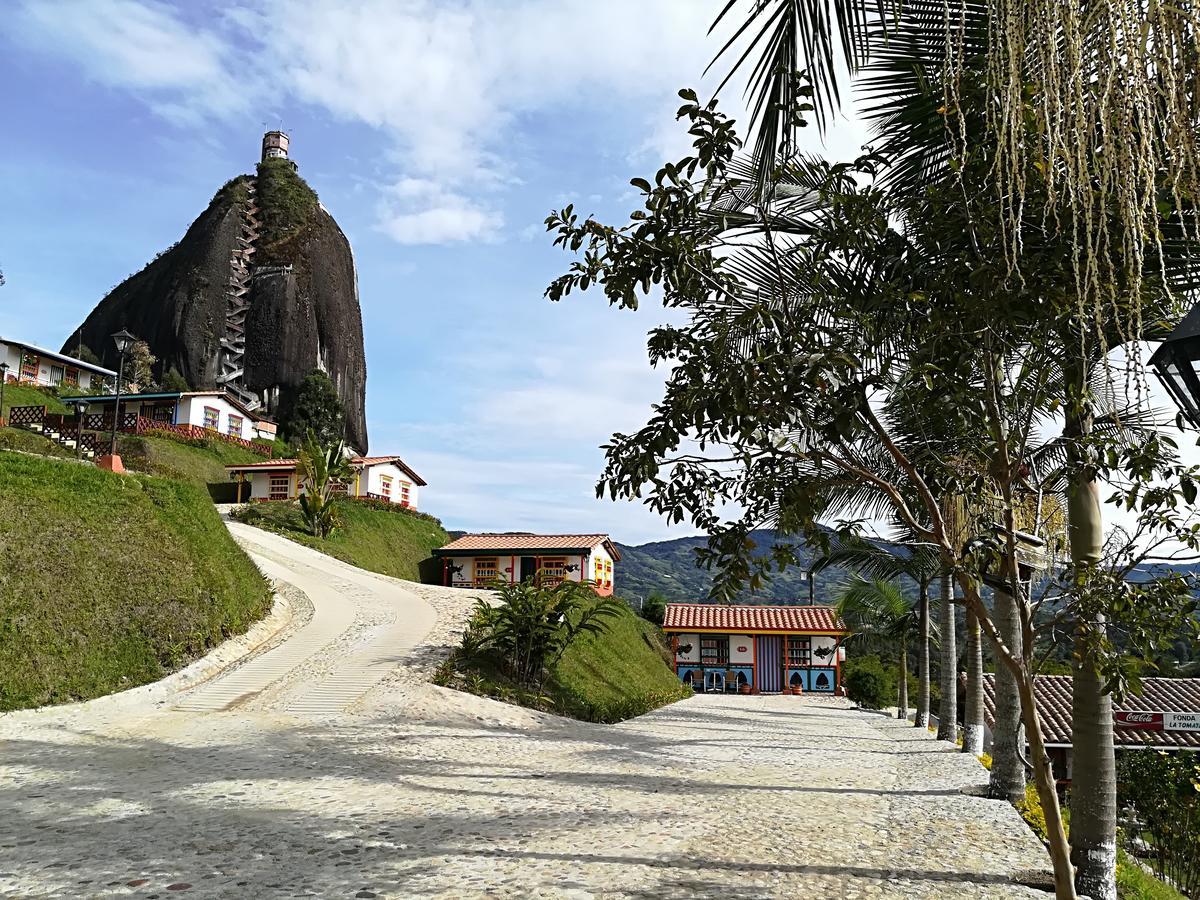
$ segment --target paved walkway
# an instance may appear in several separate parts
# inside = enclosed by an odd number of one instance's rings
[[[198,897],[1030,897],[1048,896],[1016,883],[1026,870],[1046,872],[1046,855],[1009,806],[962,793],[985,780],[977,763],[904,724],[833,702],[787,697],[698,697],[618,726],[579,724],[434,687],[422,680],[467,613],[472,596],[365,574],[274,536],[233,525],[235,534],[268,572],[285,579],[312,603],[288,641],[172,702],[135,706],[109,698],[73,707],[0,716],[0,897]]]

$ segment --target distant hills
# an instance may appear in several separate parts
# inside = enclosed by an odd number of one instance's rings
[[[706,599],[712,582],[712,573],[696,566],[695,549],[706,545],[707,537],[700,535],[633,546],[617,543],[621,556],[616,579],[616,593],[627,599],[643,598],[656,591],[672,602],[701,601]],[[808,603],[809,587],[805,575],[814,555],[812,549],[804,548],[801,553],[804,565],[774,573],[771,582],[752,595],[748,593],[741,598],[746,602],[783,603]],[[850,576],[850,571],[837,567],[831,567],[817,573],[815,583],[815,599],[818,604],[832,603],[836,587]],[[751,532],[751,539],[765,552],[776,540],[775,532],[768,530]],[[788,538],[798,544],[799,538]]]

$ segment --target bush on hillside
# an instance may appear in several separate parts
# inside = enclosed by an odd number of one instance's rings
[[[641,605],[640,614],[646,620],[656,625],[661,627],[664,621],[665,615],[666,600],[662,595],[657,592],[651,592]]]
[[[897,692],[895,677],[893,673],[885,667],[877,656],[869,655],[861,657],[852,657],[845,663],[843,676],[848,698],[867,709],[880,709],[895,703]]]

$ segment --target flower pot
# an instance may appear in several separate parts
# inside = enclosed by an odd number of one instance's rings
[[[791,693],[794,695],[803,695],[803,689],[800,685],[795,685],[791,687]]]
[[[751,685],[744,683],[739,686],[739,693],[749,695],[751,692]]]

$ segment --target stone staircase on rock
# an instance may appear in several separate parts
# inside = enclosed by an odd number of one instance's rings
[[[246,335],[246,321],[249,308],[249,296],[253,259],[261,231],[256,178],[247,181],[247,197],[242,210],[242,222],[236,248],[231,252],[225,330],[222,340],[217,383],[251,410],[261,407],[260,398],[244,386]]]

